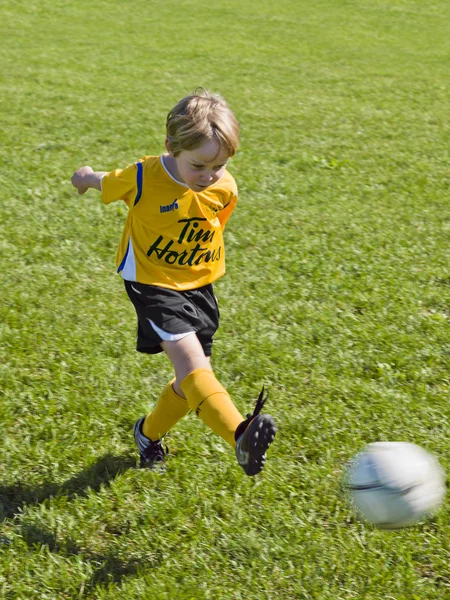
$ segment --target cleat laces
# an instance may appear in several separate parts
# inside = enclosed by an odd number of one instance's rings
[[[269,396],[268,392],[265,395],[265,386],[263,386],[256,403],[254,408],[253,413],[248,413],[246,416],[246,420],[239,424],[236,430],[235,436],[236,441],[245,430],[253,419],[260,414],[261,411]]]

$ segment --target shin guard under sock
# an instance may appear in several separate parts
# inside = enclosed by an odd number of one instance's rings
[[[161,439],[175,424],[189,412],[190,407],[187,401],[176,393],[172,386],[174,378],[163,390],[152,412],[146,416],[145,420],[142,426],[142,433],[151,440],[154,441]]]
[[[236,408],[227,392],[217,379],[212,371],[204,368],[200,368],[193,371],[179,384],[190,406],[206,425],[219,435],[234,448],[236,444],[234,435],[237,427],[244,419]]]

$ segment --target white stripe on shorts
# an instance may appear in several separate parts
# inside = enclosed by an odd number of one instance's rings
[[[182,333],[176,334],[172,334],[161,329],[150,319],[147,319],[155,331],[162,340],[167,341],[176,341],[184,338],[190,335],[195,334],[195,331],[190,331]]]

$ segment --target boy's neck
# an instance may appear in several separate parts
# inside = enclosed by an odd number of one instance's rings
[[[167,170],[172,177],[176,180],[180,182],[182,181],[182,180],[178,171],[177,164],[175,158],[171,156],[168,154],[163,154],[162,159]]]

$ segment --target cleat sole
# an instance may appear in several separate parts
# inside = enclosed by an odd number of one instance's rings
[[[264,466],[266,458],[266,452],[275,438],[276,432],[276,427],[272,417],[269,415],[258,415],[248,426],[242,435],[242,439],[240,449],[243,453],[247,454],[245,463],[237,460],[247,475],[253,476],[261,472]]]

